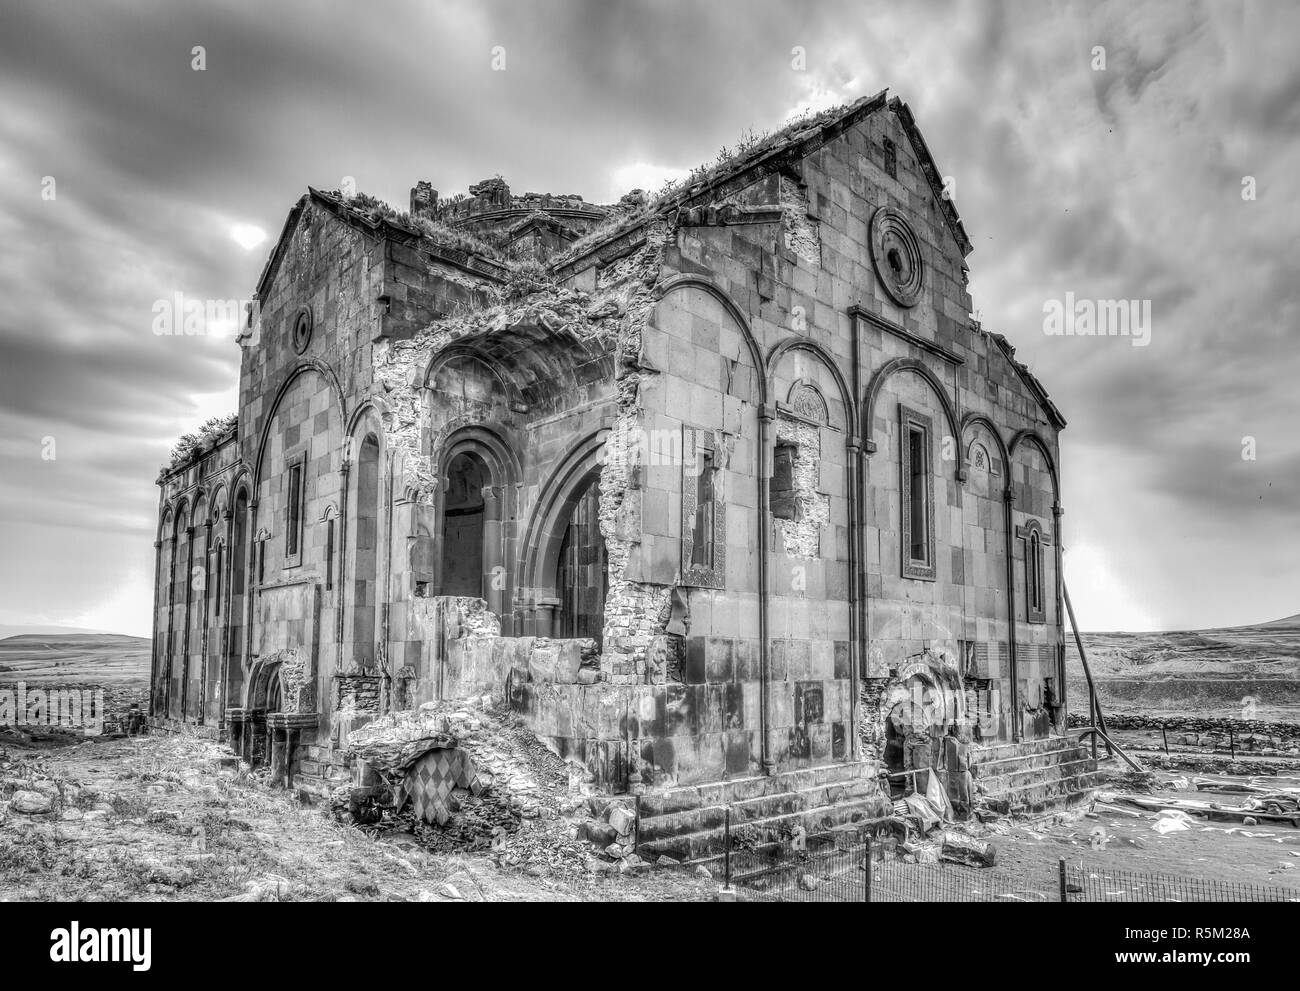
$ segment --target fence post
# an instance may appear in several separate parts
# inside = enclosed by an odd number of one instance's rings
[[[872,851],[871,834],[868,833],[865,838],[865,857],[864,900],[868,903],[872,902],[871,895],[873,871]]]
[[[1059,895],[1061,903],[1068,903],[1066,872],[1066,862],[1064,857],[1059,858]]]
[[[731,833],[730,828],[731,810],[729,805],[725,808],[724,829],[724,875],[725,879],[724,886],[728,891],[731,887]]]

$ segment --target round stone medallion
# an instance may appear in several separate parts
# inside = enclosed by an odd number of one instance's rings
[[[919,242],[912,228],[898,211],[889,207],[880,207],[873,216],[870,228],[870,239],[873,261],[877,274],[889,295],[898,304],[909,308],[918,302],[923,286],[924,266]]]
[[[292,345],[297,354],[303,354],[310,343],[312,332],[312,319],[310,310],[304,309],[299,311],[295,319],[292,332]]]

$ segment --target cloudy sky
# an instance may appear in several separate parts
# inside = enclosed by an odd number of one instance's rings
[[[177,435],[235,407],[239,350],[230,337],[158,337],[151,330],[153,302],[174,297],[247,299],[288,209],[308,185],[336,189],[350,175],[360,188],[402,207],[417,178],[448,194],[497,172],[518,189],[575,192],[601,202],[691,168],[748,130],[775,129],[800,108],[832,106],[887,87],[911,105],[974,241],[971,288],[983,326],[1006,334],[1067,416],[1063,461],[1067,580],[1085,629],[1185,628],[1260,622],[1300,612],[1300,244],[1300,59],[1300,6],[1277,3],[838,3],[670,2],[440,3],[65,3],[0,1],[0,624],[66,624],[148,635],[158,470]],[[1151,300],[1150,341],[1045,335],[1044,302],[1074,297]],[[792,67],[795,45],[807,52],[805,69]],[[491,68],[496,47],[504,49],[505,71]]]

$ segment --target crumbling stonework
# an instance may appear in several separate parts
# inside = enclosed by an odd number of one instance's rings
[[[616,793],[854,764],[848,778],[875,787],[864,761],[896,766],[910,733],[1011,741],[1052,733],[1061,679],[1059,413],[1006,341],[971,320],[964,265],[972,246],[906,105],[883,94],[800,120],[660,193],[600,206],[573,194],[514,193],[498,175],[447,198],[420,181],[405,213],[371,198],[310,190],[294,207],[266,266],[244,336],[238,424],[181,456],[161,477],[153,710],[156,719],[279,733],[285,747],[301,732],[302,776],[324,788],[346,761],[346,741],[376,719],[465,696],[506,701],[587,785]],[[267,660],[280,651],[282,692],[266,691]],[[187,580],[197,565],[211,577],[198,595]]]

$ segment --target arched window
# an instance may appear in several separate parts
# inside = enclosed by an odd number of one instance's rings
[[[1018,535],[1023,539],[1025,550],[1024,570],[1026,613],[1027,621],[1031,623],[1044,623],[1046,619],[1046,607],[1044,560],[1043,556],[1044,536],[1041,527],[1037,520],[1031,520],[1018,530]]]

